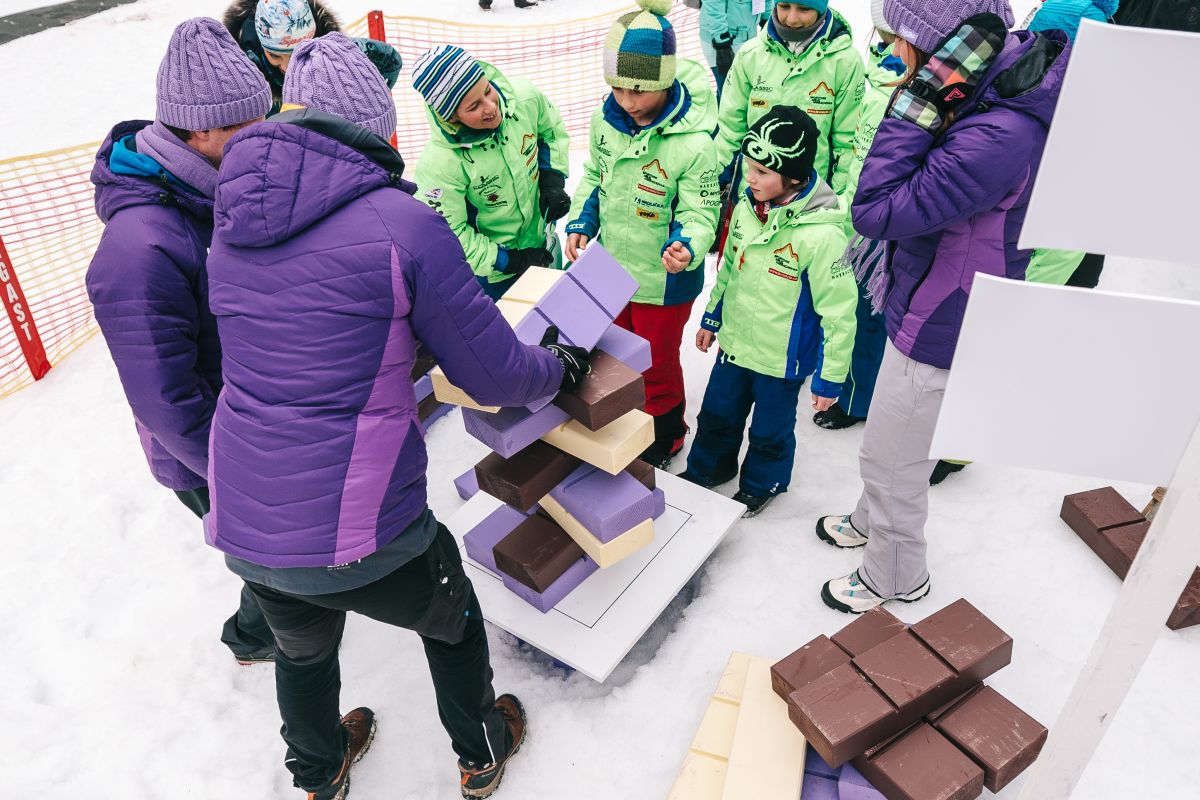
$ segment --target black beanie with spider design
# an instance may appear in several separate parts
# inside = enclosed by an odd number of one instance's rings
[[[751,126],[741,148],[743,155],[784,176],[804,183],[808,181],[813,172],[819,137],[817,125],[807,113],[799,107],[788,105],[779,105],[772,108]]]

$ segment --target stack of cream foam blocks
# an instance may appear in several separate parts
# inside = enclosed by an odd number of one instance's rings
[[[547,399],[524,408],[483,407],[452,383],[439,367],[431,373],[436,399],[462,407],[466,431],[494,452],[454,482],[465,500],[481,489],[504,503],[463,537],[468,556],[503,579],[505,586],[545,614],[596,570],[609,567],[648,545],[654,538],[653,520],[665,511],[664,493],[654,486],[654,471],[636,458],[654,439],[653,419],[644,412],[644,384],[640,374],[651,366],[648,342],[612,323],[636,292],[637,282],[599,245],[594,245],[566,271],[533,267],[517,280],[496,306],[524,344],[538,345],[549,325],[558,328],[560,341],[592,351],[593,371],[577,393]]]

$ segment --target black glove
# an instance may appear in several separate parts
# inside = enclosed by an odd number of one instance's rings
[[[559,361],[563,368],[563,377],[560,387],[560,391],[567,392],[573,392],[577,390],[584,377],[591,372],[589,352],[583,348],[558,343],[559,331],[557,327],[552,325],[548,327],[541,340],[541,346],[551,351]]]
[[[712,45],[715,51],[717,72],[722,76],[727,75],[733,64],[735,55],[732,47],[733,37],[726,33],[721,39],[712,39]]]
[[[571,204],[571,198],[565,191],[565,177],[560,173],[552,171],[544,171],[539,173],[539,207],[542,215],[547,222],[553,222],[563,217],[569,212]]]
[[[530,247],[532,248],[508,249],[508,263],[503,273],[519,277],[531,267],[537,266],[541,267],[548,266],[552,260],[552,254],[543,247]]]

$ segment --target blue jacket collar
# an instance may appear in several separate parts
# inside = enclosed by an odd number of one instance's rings
[[[611,93],[606,97],[603,108],[603,115],[606,121],[617,130],[630,136],[635,136],[645,128],[652,128],[664,124],[671,125],[675,124],[684,118],[691,106],[691,96],[686,86],[676,80],[668,92],[668,97],[658,118],[648,126],[638,126],[631,116],[621,108]]]

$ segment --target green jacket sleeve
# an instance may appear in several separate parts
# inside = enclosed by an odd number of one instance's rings
[[[599,231],[599,197],[600,175],[595,148],[596,131],[594,125],[592,126],[589,156],[584,165],[583,172],[573,198],[572,206],[568,215],[569,219],[565,229],[568,234],[579,233],[594,239]]]
[[[1032,254],[1025,278],[1026,282],[1056,285],[1065,285],[1079,265],[1085,256],[1084,252],[1049,249],[1038,249]]]
[[[558,108],[540,91],[537,93],[539,112],[538,132],[539,148],[539,169],[556,171],[566,178],[569,172],[569,135]]]
[[[719,169],[723,169],[731,163],[740,149],[748,130],[747,115],[750,81],[745,72],[743,54],[747,51],[744,46],[735,57],[723,87],[721,99],[719,104],[718,131],[715,141],[716,147],[716,159]]]
[[[415,176],[418,188],[417,197],[444,217],[452,231],[459,240],[472,270],[477,276],[486,277],[494,272],[498,256],[499,246],[469,225],[466,196],[469,178],[459,166],[457,160],[439,153],[432,145],[427,145],[424,153],[418,162]]]
[[[734,262],[737,257],[727,246],[720,263],[710,298],[701,322],[701,328],[715,332],[719,331],[723,321],[723,300],[725,292],[735,273],[735,267]],[[737,223],[738,212],[735,208],[731,222],[731,227]]]
[[[714,144],[705,134],[687,134],[695,140],[691,161],[680,173],[669,237],[662,250],[677,241],[684,243],[692,253],[692,260],[687,270],[703,268],[706,255],[715,240],[720,208],[718,170],[715,163]]]
[[[852,57],[847,58],[849,75],[844,75],[836,91],[831,133],[832,157],[836,164],[830,183],[832,190],[842,198],[850,182],[849,177],[853,162],[855,133],[858,127],[865,90],[865,68],[861,58],[856,51],[851,50]],[[843,197],[848,210],[852,197]]]
[[[812,381],[812,393],[826,397],[837,397],[849,371],[857,325],[856,310],[858,299],[858,285],[849,266],[841,258],[847,241],[841,231],[830,228],[830,232],[822,236],[814,245],[808,272],[815,312],[820,316],[823,333],[822,354],[819,371]]]

